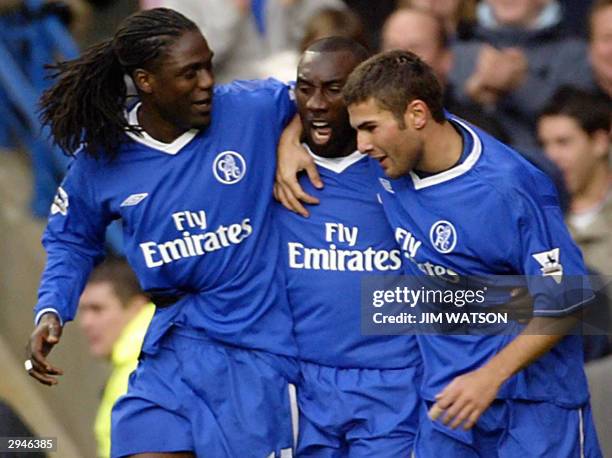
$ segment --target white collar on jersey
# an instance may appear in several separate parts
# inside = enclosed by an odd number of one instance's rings
[[[335,158],[327,158],[316,155],[309,147],[306,143],[302,144],[307,151],[314,159],[316,164],[321,167],[328,169],[336,173],[341,173],[349,167],[360,160],[367,155],[361,153],[357,150],[347,156]]]
[[[199,131],[196,129],[191,129],[182,134],[170,143],[165,143],[157,140],[152,137],[143,130],[142,130],[140,135],[127,131],[127,135],[135,141],[151,148],[170,155],[175,155],[196,136]],[[139,125],[137,113],[141,104],[139,101],[127,114],[127,118],[128,124],[137,126]]]
[[[473,146],[467,158],[460,164],[443,172],[424,178],[420,178],[417,174],[412,171],[409,172],[416,190],[442,183],[453,179],[469,171],[477,162],[482,152],[482,143],[475,131],[464,122],[452,116],[451,121],[457,123],[469,133],[473,140]]]

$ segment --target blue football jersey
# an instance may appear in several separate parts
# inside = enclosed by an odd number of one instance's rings
[[[209,338],[236,345],[293,356],[298,352],[291,332],[292,322],[285,291],[285,279],[276,267],[280,260],[280,238],[272,219],[272,196],[277,142],[284,126],[296,111],[287,86],[273,80],[236,82],[215,88],[211,124],[206,130],[186,132],[170,144],[161,143],[146,134],[131,134],[114,161],[96,160],[85,154],[78,154],[58,192],[43,239],[48,256],[35,309],[38,317],[46,309],[56,309],[64,323],[75,316],[79,298],[90,271],[102,255],[105,229],[112,220],[122,219],[126,255],[145,292],[183,296],[175,305],[157,310],[143,346],[145,352],[154,350],[159,339],[172,324],[200,330]],[[137,124],[136,107],[128,114],[130,123]]]
[[[395,180],[387,178],[379,165],[375,169],[381,189],[380,193],[387,217],[394,229],[396,239],[404,254],[404,272],[408,275],[431,275],[451,281],[463,276],[520,275],[539,277],[542,281],[528,282],[534,301],[534,316],[562,316],[579,308],[586,302],[580,299],[574,301],[571,295],[554,295],[555,275],[578,276],[586,274],[581,254],[567,231],[554,188],[548,177],[523,159],[517,153],[488,135],[461,120],[451,116],[450,120],[463,136],[465,149],[462,162],[448,170],[428,177],[413,173]],[[505,383],[498,397],[548,401],[572,407],[585,403],[588,395],[583,366],[581,336],[567,336],[548,353]],[[458,375],[480,367],[513,339],[513,335],[438,335],[418,335],[424,365],[423,398],[430,400]],[[580,298],[591,294],[582,290]]]
[[[393,232],[384,218],[384,211],[376,196],[376,185],[366,156],[356,152],[346,157],[330,159],[314,156],[325,187],[321,190],[314,188],[307,177],[301,176],[300,183],[305,191],[319,198],[321,204],[309,206],[310,218],[304,218],[277,205],[275,215],[281,229],[289,298],[295,322],[294,329],[301,359],[318,364],[346,368],[376,368],[385,369],[409,367],[421,363],[415,336],[369,336],[361,334],[360,282],[364,274],[398,274],[401,270],[401,253],[393,237]]]

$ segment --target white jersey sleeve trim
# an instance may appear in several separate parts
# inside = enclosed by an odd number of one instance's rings
[[[50,308],[44,308],[36,314],[34,321],[34,325],[37,326],[42,316],[46,313],[52,313],[56,314],[60,322],[60,324],[63,328],[64,323],[59,313],[56,309]]]
[[[578,410],[579,418],[579,438],[580,454],[580,458],[585,458],[585,440],[584,425],[583,408],[579,408]]]
[[[409,172],[416,190],[442,183],[453,179],[466,173],[476,164],[482,152],[482,142],[474,130],[470,128],[467,124],[452,116],[451,120],[459,125],[466,130],[473,140],[473,147],[465,161],[458,165],[448,170],[425,178],[420,178],[417,174],[412,171]]]
[[[575,310],[577,310],[591,301],[596,296],[592,295],[589,298],[560,310],[534,310],[533,315],[536,316],[553,316],[553,317],[566,315]]]

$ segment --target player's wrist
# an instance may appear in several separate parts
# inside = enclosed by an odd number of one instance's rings
[[[509,379],[512,375],[512,371],[508,370],[506,366],[499,364],[492,360],[484,366],[477,370],[485,376],[492,385],[496,386],[497,389],[499,389],[503,383]]]
[[[47,323],[51,322],[56,323],[61,326],[60,321],[61,321],[57,312],[49,311],[41,315],[39,322],[39,324],[43,323]]]
[[[41,323],[44,316],[49,315],[56,318],[58,323],[63,327],[64,322],[58,310],[50,307],[46,307],[37,312],[34,319],[34,325],[37,326]],[[49,319],[51,318],[46,318]]]

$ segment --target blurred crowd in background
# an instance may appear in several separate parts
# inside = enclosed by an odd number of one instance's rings
[[[238,79],[274,77],[286,81],[294,80],[300,53],[315,39],[337,35],[355,38],[374,52],[399,48],[415,52],[434,69],[445,91],[447,110],[462,117],[514,147],[553,179],[558,189],[570,231],[582,249],[587,264],[598,280],[599,302],[597,321],[603,329],[611,330],[612,307],[609,294],[612,271],[612,205],[610,153],[612,98],[612,0],[185,0],[99,1],[71,0],[0,0],[0,147],[9,150],[20,149],[30,154],[34,185],[31,210],[35,216],[44,218],[69,160],[52,145],[36,114],[37,98],[49,83],[44,65],[58,59],[75,57],[81,48],[109,36],[121,19],[138,8],[167,7],[180,11],[198,24],[214,53],[214,69],[217,83]],[[610,334],[585,338],[586,357],[590,362],[611,355]],[[119,331],[145,309],[141,300],[124,321],[109,326]],[[82,327],[93,341],[98,330],[88,323],[92,308],[83,312]],[[119,232],[110,228],[109,251],[121,253]],[[120,331],[106,347],[91,352],[110,359]]]

